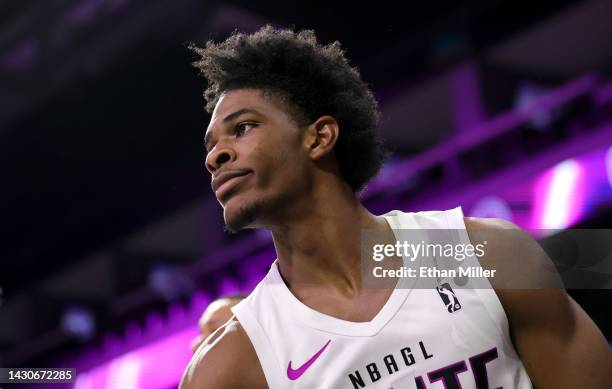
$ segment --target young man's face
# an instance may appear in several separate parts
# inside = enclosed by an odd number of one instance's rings
[[[307,189],[309,175],[307,149],[302,146],[302,132],[290,114],[274,99],[264,95],[261,90],[249,89],[239,89],[224,93],[215,107],[205,137],[205,145],[207,152],[206,167],[212,176],[212,187],[216,197],[223,208],[226,226],[231,231],[237,231],[246,227],[258,227],[265,226],[272,221],[278,212],[284,212],[283,208]]]

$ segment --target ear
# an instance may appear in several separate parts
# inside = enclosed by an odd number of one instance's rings
[[[304,143],[310,156],[313,160],[318,160],[331,152],[337,141],[339,134],[339,127],[337,121],[332,116],[326,115],[321,117],[307,127],[305,134]]]

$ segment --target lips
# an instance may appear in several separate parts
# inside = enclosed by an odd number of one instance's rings
[[[214,192],[217,198],[222,198],[222,193],[228,190],[240,181],[240,177],[250,174],[250,171],[246,170],[234,170],[230,171],[226,171],[215,175],[212,181],[211,185]]]

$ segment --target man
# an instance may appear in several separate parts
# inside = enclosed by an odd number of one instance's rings
[[[491,219],[464,218],[460,209],[415,213],[391,212],[377,217],[364,208],[355,195],[380,169],[384,155],[376,130],[378,115],[377,103],[356,69],[349,65],[338,43],[320,46],[312,31],[295,32],[265,27],[251,35],[236,33],[220,44],[209,42],[205,48],[192,47],[202,57],[196,64],[210,83],[205,95],[211,120],[205,135],[206,168],[212,175],[212,188],[221,206],[228,231],[262,227],[271,231],[278,259],[253,293],[233,309],[235,317],[211,336],[194,356],[183,377],[181,388],[448,388],[531,388],[607,388],[612,387],[612,364],[609,349],[601,332],[562,288],[503,289],[491,278],[494,289],[455,288],[454,293],[438,293],[438,289],[450,292],[452,280],[441,280],[430,288],[412,288],[391,279],[382,287],[368,287],[361,272],[375,265],[361,260],[361,237],[365,229],[379,235],[381,245],[397,241],[393,230],[456,228],[459,232],[452,243],[468,244],[501,230],[512,231],[513,242],[502,239],[488,246],[482,264],[501,271],[519,258],[525,262],[527,287],[555,284],[556,278],[532,270],[546,266],[546,258],[532,239],[507,222]],[[386,268],[395,268],[406,261],[395,256]],[[452,310],[446,310],[447,300],[453,298]]]
[[[238,294],[220,297],[209,304],[202,314],[198,322],[199,334],[197,337],[192,340],[191,345],[192,351],[195,353],[204,340],[208,338],[212,333],[232,318],[231,308],[240,302],[247,295]]]

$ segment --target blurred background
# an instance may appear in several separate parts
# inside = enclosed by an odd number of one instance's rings
[[[175,388],[190,357],[189,341],[197,334],[197,318],[212,299],[222,294],[251,291],[276,257],[267,231],[248,231],[236,235],[224,234],[221,209],[211,193],[209,174],[204,170],[203,133],[210,117],[204,112],[202,93],[205,84],[190,63],[196,58],[185,49],[185,43],[224,39],[235,29],[249,33],[264,25],[314,29],[323,43],[339,40],[379,100],[383,117],[380,129],[394,155],[360,197],[371,211],[445,209],[461,205],[466,215],[504,218],[529,229],[610,228],[612,217],[612,1],[434,1],[402,5],[359,5],[355,2],[220,1],[104,0],[6,1],[0,4],[0,200],[2,228],[0,259],[0,367],[77,367],[76,388]],[[612,340],[610,278],[586,289],[569,291]]]

